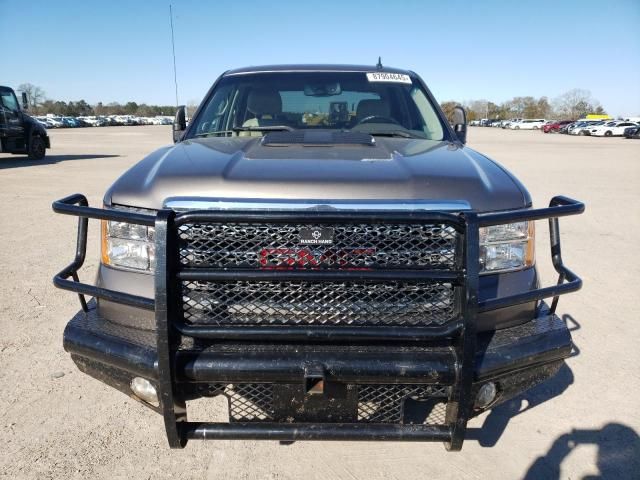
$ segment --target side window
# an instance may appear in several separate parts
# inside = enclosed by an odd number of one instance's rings
[[[233,94],[231,86],[223,86],[216,90],[213,97],[209,103],[201,118],[197,133],[209,133],[223,130],[223,119],[228,115]]]
[[[422,129],[429,139],[441,140],[444,136],[444,132],[438,116],[423,91],[419,88],[412,88],[411,95],[417,107],[424,122]]]
[[[12,92],[8,91],[0,91],[0,99],[3,106],[10,110],[14,111],[18,111],[19,107],[16,99]]]

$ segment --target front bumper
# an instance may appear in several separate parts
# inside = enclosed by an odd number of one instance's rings
[[[149,405],[163,415],[169,444],[173,448],[183,447],[188,439],[253,438],[288,440],[334,439],[441,440],[453,451],[462,448],[468,418],[552,375],[572,350],[568,330],[554,314],[559,295],[578,290],[582,281],[562,262],[558,217],[582,213],[585,205],[565,197],[555,197],[548,208],[491,213],[405,212],[253,212],[193,211],[184,213],[162,210],[155,215],[90,208],[82,195],[75,195],[54,203],[54,211],[80,216],[76,259],[53,279],[56,286],[79,293],[83,310],[68,324],[63,341],[81,370],[132,396],[129,385],[137,375],[153,383],[159,396],[157,406]],[[292,222],[311,224],[444,224],[457,231],[456,262],[448,269],[413,268],[323,269],[266,270],[255,268],[236,269],[179,264],[179,233],[185,225],[265,224],[288,224]],[[443,324],[375,325],[377,312],[367,313],[369,322],[363,325],[311,324],[288,325],[193,323],[185,317],[181,282],[225,283],[239,281],[256,282],[388,284],[392,281],[446,283],[452,288],[453,316]],[[538,219],[549,219],[552,263],[559,275],[558,284],[491,299],[478,300],[479,227]],[[154,299],[80,283],[77,272],[85,260],[88,218],[123,221],[155,227],[156,257]],[[145,331],[109,322],[97,315],[93,301],[86,303],[84,294],[154,312],[155,332]],[[535,318],[527,323],[498,331],[476,334],[478,314],[529,302],[539,302]],[[185,403],[193,398],[226,396],[229,407],[229,421],[214,423],[188,422]],[[480,388],[491,381],[496,393],[477,401]],[[554,297],[549,309],[539,300]],[[420,318],[429,320],[429,311]]]
[[[222,384],[272,383],[304,386],[305,374],[310,364],[325,372],[325,381],[348,384],[422,384],[432,386],[446,386],[455,381],[456,359],[452,349],[435,346],[409,353],[405,350],[387,347],[371,351],[365,348],[355,350],[330,348],[319,345],[295,348],[273,345],[221,344],[216,347],[180,349],[175,355],[174,370],[177,394],[191,400],[205,395],[212,386]],[[542,304],[535,319],[523,325],[478,335],[477,348],[474,362],[472,391],[476,393],[482,385],[492,381],[497,387],[496,397],[489,405],[474,405],[473,414],[479,414],[553,376],[572,350],[571,336],[565,323]],[[158,386],[160,379],[155,333],[113,323],[99,316],[93,302],[89,302],[89,312],[79,311],[68,324],[64,332],[64,347],[81,371],[119,390],[161,414],[159,408],[142,401],[133,394],[130,385],[133,377],[143,377]],[[311,426],[302,423],[258,424],[222,423],[197,424],[183,432],[189,438],[210,437],[223,438],[264,438],[284,440],[311,439],[375,439],[378,434],[387,439],[404,440],[445,439],[433,425],[419,426],[403,431],[409,425],[390,425],[380,426],[352,424],[348,427],[342,422]]]
[[[321,362],[336,380],[347,382],[357,377],[360,381],[374,381],[387,378],[399,383],[422,382],[432,384],[446,384],[455,378],[455,357],[450,349],[436,346],[417,355],[398,354],[392,347],[385,353],[375,352],[375,365],[366,351],[348,354],[342,349],[327,354],[320,345],[310,351],[296,348],[294,353],[275,346],[265,349],[260,346],[239,344],[235,350],[227,344],[219,348],[193,349],[186,348],[176,353],[175,376],[178,383],[252,382],[295,382],[303,378],[306,364]],[[158,382],[158,356],[156,346],[156,335],[152,332],[116,324],[99,316],[93,302],[89,302],[89,312],[79,311],[69,322],[64,331],[64,347],[83,370],[85,365],[92,365],[104,373],[86,372],[131,396],[130,377],[139,376]],[[536,317],[526,324],[478,335],[473,379],[477,384],[514,373],[563,360],[571,354],[572,344],[570,333],[565,323],[543,304]],[[107,380],[116,369],[129,379],[123,389]]]

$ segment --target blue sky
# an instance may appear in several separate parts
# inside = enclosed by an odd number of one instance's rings
[[[486,98],[497,103],[518,95],[548,96],[553,98],[573,88],[588,89],[612,115],[640,115],[640,0],[520,1],[330,1],[313,2],[293,1],[169,1],[113,0],[106,2],[54,0],[32,1],[0,0],[0,40],[3,44],[0,83],[15,86],[26,81],[42,87],[50,99],[74,100],[171,104],[175,102],[168,5],[173,4],[180,103],[199,102],[217,76],[225,70],[239,66],[280,63],[375,63],[380,54],[384,64],[414,70],[423,77],[439,101]]]

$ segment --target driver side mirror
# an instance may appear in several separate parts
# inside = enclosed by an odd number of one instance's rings
[[[173,140],[175,144],[181,139],[182,135],[186,129],[186,107],[183,105],[179,106],[176,112],[173,124]]]
[[[26,92],[22,92],[22,107],[24,111],[28,110],[29,106],[28,98]]]
[[[453,114],[453,119],[454,123],[453,128],[457,138],[462,144],[466,144],[467,128],[467,119],[466,112],[463,107],[459,106],[455,106]]]

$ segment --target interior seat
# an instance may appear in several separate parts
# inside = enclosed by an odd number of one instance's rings
[[[364,99],[358,103],[356,111],[356,124],[365,118],[373,116],[390,118],[391,110],[389,102],[383,99]]]
[[[247,111],[255,117],[246,120],[242,126],[245,127],[268,126],[282,125],[282,121],[280,118],[282,111],[282,100],[278,91],[271,89],[252,89],[249,93],[247,99]],[[240,132],[241,135],[262,136],[262,132]]]

